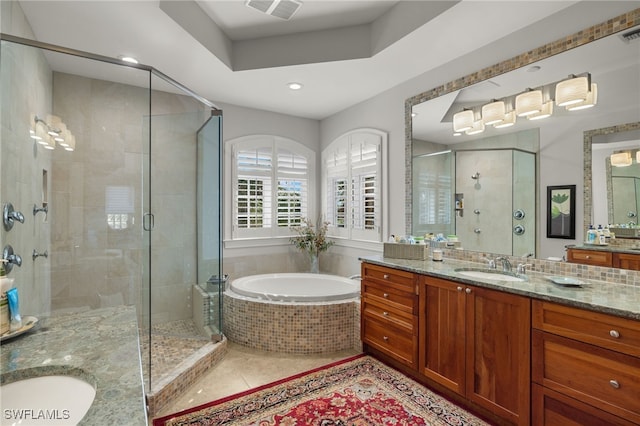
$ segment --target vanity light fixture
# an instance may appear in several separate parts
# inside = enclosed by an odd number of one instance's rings
[[[36,141],[46,149],[51,150],[55,149],[56,143],[65,148],[67,150],[72,152],[75,147],[75,138],[59,117],[52,115],[47,115],[46,121],[40,118],[36,115],[32,113],[30,120],[31,120],[30,137]]]
[[[543,99],[541,90],[536,90],[528,89],[527,91],[520,94],[516,97],[515,102],[515,109],[517,117],[525,117],[529,115],[539,113],[542,109]]]
[[[484,125],[492,125],[497,129],[513,126],[516,122],[518,117],[525,117],[531,120],[538,120],[550,117],[553,113],[554,103],[559,106],[563,106],[570,111],[580,110],[592,107],[597,104],[598,89],[596,84],[591,82],[591,74],[586,72],[579,75],[570,75],[568,79],[563,80],[538,86],[534,89],[530,88],[517,95],[511,95],[498,99],[494,99],[480,107],[466,108],[453,115],[453,129],[455,133],[463,132],[469,135],[477,134],[485,130]],[[476,115],[481,117],[482,126],[476,120]],[[530,71],[538,70],[540,67],[532,66]],[[556,98],[551,98],[555,92]]]
[[[639,165],[640,164],[640,150],[636,152],[636,161]]]
[[[68,138],[65,142],[66,142],[66,145],[63,145],[64,149],[67,151],[73,151],[75,150],[76,142],[75,136],[73,134],[69,133]]]
[[[552,100],[545,102],[542,106],[540,112],[533,114],[527,115],[527,119],[532,120],[537,120],[546,118],[550,117],[553,113],[553,101]]]
[[[468,135],[473,135],[481,133],[485,131],[485,125],[483,121],[484,120],[478,120],[473,123],[473,126],[469,129],[464,132]]]
[[[567,111],[573,111],[585,109],[590,108],[596,105],[597,101],[597,84],[592,82],[591,88],[587,95],[587,97],[584,101],[566,106]]]
[[[504,121],[505,115],[505,105],[504,101],[493,100],[491,103],[486,104],[482,106],[481,111],[482,115],[482,119],[485,125],[492,125],[497,124]]]
[[[585,76],[580,76],[570,75],[569,79],[558,82],[555,89],[555,101],[557,106],[567,106],[585,101],[590,90],[591,83],[590,80],[590,75],[588,72]]]
[[[464,132],[470,129],[474,126],[475,116],[473,110],[468,109],[464,109],[464,110],[453,115],[453,124],[454,132]]]
[[[36,117],[35,130],[35,135],[34,139],[41,145],[47,145],[49,137],[48,130],[45,122],[41,120]]]
[[[611,154],[610,158],[611,166],[618,167],[623,167],[630,166],[632,163],[631,152],[619,152],[617,153]]]
[[[506,113],[503,121],[498,123],[494,125],[494,128],[504,128],[512,126],[516,123],[516,115],[515,111],[511,111],[507,113]]]

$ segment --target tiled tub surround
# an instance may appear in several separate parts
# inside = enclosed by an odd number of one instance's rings
[[[230,292],[225,292],[223,301],[224,317],[223,327],[225,336],[233,342],[256,349],[275,352],[302,354],[337,352],[341,350],[361,347],[359,329],[359,314],[360,304],[359,300],[349,300],[333,302],[299,303],[267,302],[236,295]]]
[[[510,282],[476,278],[470,279],[455,272],[456,268],[487,268],[485,257],[480,253],[474,253],[479,256],[472,261],[468,257],[463,260],[445,256],[444,262],[435,262],[431,260],[408,260],[387,258],[376,256],[361,258],[365,262],[462,282],[477,286],[500,290],[537,299],[544,300],[632,319],[640,320],[640,272],[567,263],[536,260],[529,262],[521,258],[511,258],[510,260],[514,267],[520,262],[533,263],[533,269],[526,272],[527,281],[519,282]],[[565,276],[578,278],[586,284],[580,287],[563,287],[549,281],[549,276]],[[458,254],[462,256],[463,251],[447,250],[447,254]],[[473,253],[467,252],[466,256],[473,256]]]
[[[147,425],[138,338],[138,328],[135,309],[130,306],[113,307],[49,317],[34,331],[1,344],[0,364],[1,368],[0,384],[8,383],[25,378],[53,374],[67,374],[80,377],[95,385],[96,395],[93,404],[80,424],[89,425]]]

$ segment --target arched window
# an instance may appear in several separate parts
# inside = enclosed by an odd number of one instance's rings
[[[386,149],[387,134],[374,129],[358,129],[341,136],[332,142],[322,153],[322,197],[324,218],[330,223],[329,235],[354,240],[381,242],[382,238],[382,223],[383,153]]]

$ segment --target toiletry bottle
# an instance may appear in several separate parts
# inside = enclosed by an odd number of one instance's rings
[[[589,225],[589,228],[587,232],[587,243],[591,244],[595,244],[597,240],[597,232],[593,227],[593,225]]]

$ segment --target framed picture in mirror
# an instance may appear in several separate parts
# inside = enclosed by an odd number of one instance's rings
[[[575,239],[575,216],[576,194],[576,185],[565,185],[561,186],[547,186],[547,238],[554,238]]]

